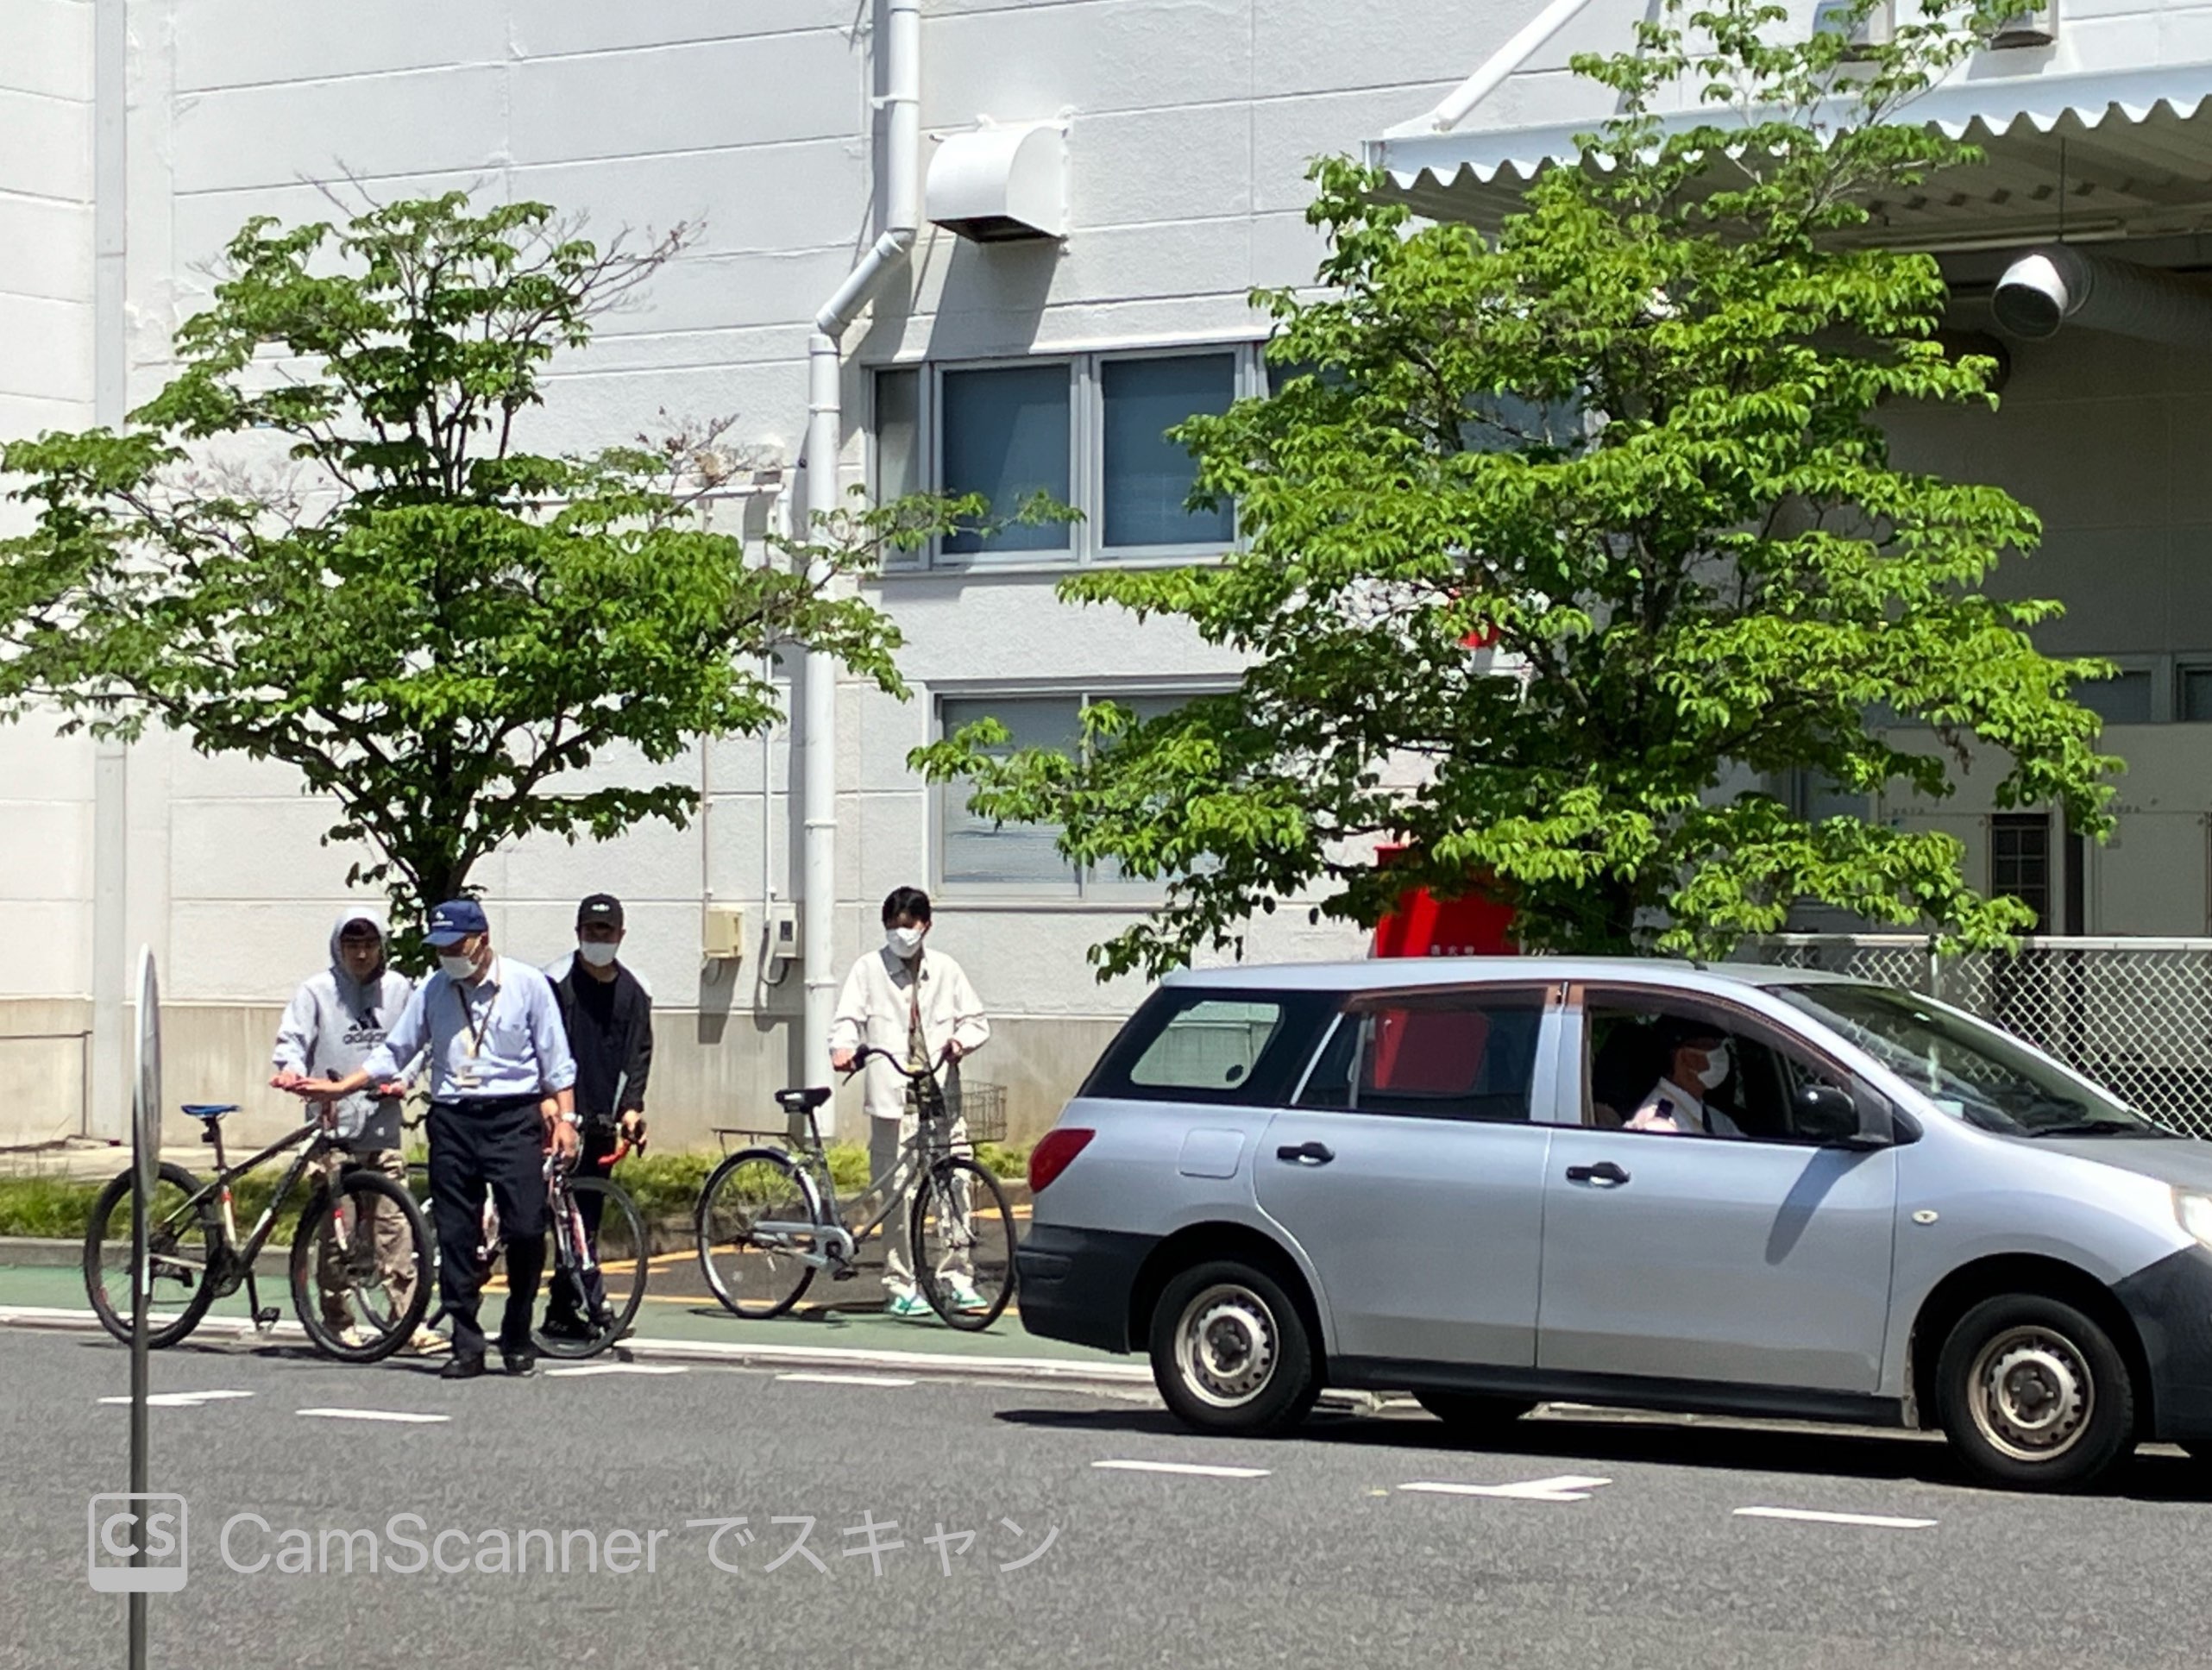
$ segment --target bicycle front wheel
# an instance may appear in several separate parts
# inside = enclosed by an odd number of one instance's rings
[[[911,1209],[910,1232],[917,1285],[924,1299],[950,1327],[968,1331],[985,1329],[1003,1313],[1013,1298],[1015,1284],[1015,1227],[1012,1210],[996,1177],[974,1159],[957,1155],[934,1163],[916,1189]]]
[[[201,1195],[201,1182],[179,1165],[161,1164],[151,1202],[148,1240],[150,1268],[148,1343],[158,1349],[182,1340],[198,1324],[217,1295],[213,1272],[226,1246],[220,1210],[212,1194]],[[103,1326],[125,1344],[131,1340],[133,1303],[133,1175],[127,1171],[110,1181],[96,1201],[88,1223],[83,1254],[84,1274],[89,1299]]]
[[[568,1181],[561,1210],[551,1215],[535,1340],[541,1353],[576,1359],[598,1354],[628,1333],[644,1297],[650,1252],[643,1216],[626,1190],[606,1177],[582,1175]]]
[[[318,1185],[302,1215],[292,1244],[290,1273],[294,1309],[311,1342],[324,1354],[351,1364],[381,1360],[411,1338],[428,1308],[433,1267],[428,1227],[419,1208],[402,1184],[380,1173],[353,1169],[343,1173],[335,1191]]]
[[[815,1271],[806,1257],[817,1250],[821,1215],[819,1195],[810,1177],[785,1153],[773,1148],[750,1148],[732,1155],[709,1177],[694,1219],[698,1253],[706,1281],[720,1303],[738,1316],[757,1321],[788,1311],[808,1290]]]

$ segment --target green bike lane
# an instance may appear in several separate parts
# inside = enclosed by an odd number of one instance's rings
[[[883,1315],[881,1288],[871,1270],[825,1297],[812,1290],[789,1315],[765,1321],[737,1318],[707,1293],[691,1254],[657,1255],[632,1334],[616,1347],[616,1354],[802,1362],[818,1356],[825,1364],[913,1368],[919,1371],[990,1372],[1000,1369],[1076,1378],[1149,1382],[1141,1360],[1032,1335],[1021,1326],[1017,1306],[982,1332],[958,1331],[933,1318],[906,1322]],[[96,1326],[88,1304],[77,1246],[14,1241],[0,1243],[0,1325]],[[194,1337],[210,1344],[226,1344],[253,1336],[247,1295],[243,1288],[217,1301]],[[279,1340],[298,1338],[289,1285],[280,1261],[265,1254],[258,1275],[261,1303],[280,1310]],[[495,1294],[486,1295],[487,1311],[500,1303]]]

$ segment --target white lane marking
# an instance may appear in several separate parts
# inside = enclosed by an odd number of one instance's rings
[[[681,1374],[689,1372],[685,1366],[617,1362],[602,1364],[588,1364],[551,1368],[544,1371],[550,1377],[594,1376],[608,1374],[671,1375]]]
[[[1577,1475],[1563,1475],[1542,1479],[1500,1485],[1483,1485],[1435,1481],[1411,1482],[1398,1487],[1401,1491],[1434,1493],[1557,1503],[1589,1501],[1591,1491],[1611,1484],[1610,1479]]]
[[[835,1384],[889,1388],[913,1387],[917,1383],[914,1378],[852,1373],[793,1372],[779,1374],[776,1378],[778,1381],[814,1384]]]
[[[1750,1517],[1883,1529],[1932,1529],[1939,1522],[1932,1519],[1855,1514],[1756,1506],[1733,1510],[1734,1516]]]
[[[1103,1460],[1091,1463],[1093,1469],[1120,1470],[1216,1478],[1253,1479],[1268,1476],[1270,1470],[1265,1469],[1132,1460]]]
[[[449,1421],[451,1417],[446,1415],[329,1407],[300,1409],[294,1412],[300,1416],[405,1423],[443,1423]]]
[[[213,1401],[249,1397],[255,1394],[247,1391],[228,1390],[212,1390],[202,1391],[181,1391],[148,1394],[147,1401],[149,1407],[179,1408],[198,1407]],[[103,1405],[127,1405],[132,1401],[129,1396],[105,1397],[97,1400]]]

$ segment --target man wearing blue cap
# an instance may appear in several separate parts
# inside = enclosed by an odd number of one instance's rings
[[[570,1160],[578,1148],[573,1094],[575,1068],[550,984],[536,967],[493,953],[487,918],[475,900],[442,903],[430,915],[426,939],[437,953],[438,969],[417,988],[397,1023],[357,1070],[340,1079],[304,1082],[293,1087],[305,1096],[337,1096],[399,1077],[399,1065],[427,1045],[431,1081],[430,1173],[437,1231],[447,1254],[439,1260],[440,1297],[453,1324],[453,1357],[440,1372],[449,1379],[484,1373],[486,1341],[478,1322],[479,1284],[475,1263],[463,1251],[477,1245],[484,1192],[491,1190],[505,1240],[508,1293],[500,1338],[503,1366],[510,1376],[533,1372],[532,1318],[543,1264],[546,1199],[542,1165],[547,1148]]]

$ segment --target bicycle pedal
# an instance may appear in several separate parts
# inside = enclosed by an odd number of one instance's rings
[[[261,1308],[254,1314],[254,1323],[256,1328],[265,1332],[273,1329],[280,1319],[280,1312],[275,1306]]]
[[[839,1265],[832,1271],[833,1281],[846,1281],[857,1278],[860,1272],[858,1269],[848,1265]]]

